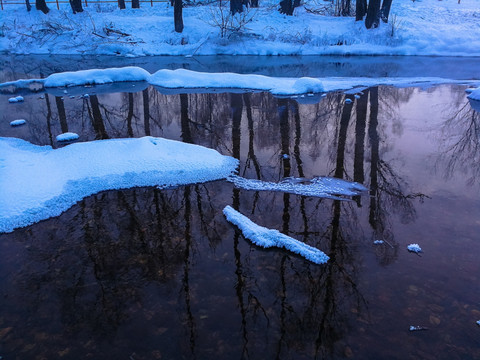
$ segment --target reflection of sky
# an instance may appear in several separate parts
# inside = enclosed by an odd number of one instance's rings
[[[120,323],[114,351],[131,350],[140,343],[150,349],[182,345],[187,358],[192,333],[199,356],[220,352],[217,358],[239,355],[246,335],[251,353],[272,359],[281,345],[290,358],[313,358],[298,348],[312,348],[326,307],[326,334],[340,334],[334,345],[338,354],[345,354],[347,345],[356,358],[420,358],[423,352],[438,358],[470,358],[478,343],[472,336],[480,289],[476,284],[480,271],[478,259],[479,207],[478,185],[466,187],[461,171],[446,181],[441,162],[435,174],[436,156],[449,132],[461,133],[463,129],[442,127],[446,120],[467,100],[461,87],[439,86],[424,90],[379,87],[379,111],[377,131],[381,164],[390,166],[394,175],[380,181],[377,226],[386,230],[375,233],[369,220],[372,197],[363,197],[359,208],[355,202],[335,202],[274,193],[260,193],[238,190],[241,211],[264,227],[289,229],[291,237],[307,240],[328,253],[334,240],[338,253],[331,256],[333,267],[315,267],[279,251],[267,251],[251,245],[226,222],[220,210],[236,196],[231,184],[222,182],[172,190],[137,189],[93,195],[59,217],[13,233],[0,235],[3,244],[35,244],[34,251],[11,248],[6,255],[17,251],[33,261],[29,266],[4,263],[12,273],[36,280],[41,274],[35,266],[49,264],[56,269],[60,258],[66,270],[54,275],[55,283],[47,276],[27,290],[13,276],[8,278],[22,303],[36,307],[35,295],[42,291],[49,296],[62,295],[68,313],[69,287],[75,288],[82,273],[70,259],[78,255],[77,247],[92,251],[82,267],[91,272],[79,290],[87,294],[78,300],[86,317],[72,322],[72,326],[82,326],[88,335],[94,329],[89,314],[102,309],[104,303],[89,300],[106,283],[106,297],[113,305],[106,309],[127,318]],[[263,180],[273,181],[281,178],[286,163],[281,155],[287,142],[292,176],[297,176],[302,167],[306,177],[329,174],[335,170],[338,147],[339,119],[345,104],[343,94],[329,94],[320,104],[300,105],[297,122],[293,100],[289,103],[288,132],[280,131],[279,100],[267,94],[251,94],[253,131],[250,135],[245,102],[239,130],[232,127],[231,95],[188,94],[188,125],[194,142],[232,155],[234,136],[240,136],[241,176],[248,158],[252,161],[244,176],[256,178],[249,147],[251,139]],[[9,106],[1,115],[0,135],[17,136],[38,144],[49,144],[46,101],[35,96],[26,97],[25,104]],[[180,96],[164,96],[148,88],[151,135],[179,139],[183,136]],[[116,93],[98,96],[105,128],[110,137],[127,137],[128,95]],[[89,100],[64,98],[69,129],[80,134],[83,140],[93,140],[96,136],[88,114]],[[416,214],[402,222],[404,210],[395,197],[387,195],[384,187],[399,180],[402,197],[421,192],[432,199],[407,199]],[[348,124],[345,146],[345,173],[351,177],[354,169],[356,103]],[[137,137],[145,135],[143,93],[134,93],[132,132]],[[370,186],[371,150],[367,111],[364,164],[366,186]],[[60,128],[54,96],[50,96],[52,134],[56,135]],[[398,247],[396,252],[371,243],[377,234]],[[352,285],[365,300],[368,314],[358,314],[357,299],[352,293]],[[417,336],[408,332],[409,325],[422,325],[432,329]],[[8,126],[10,118],[27,118],[28,124],[18,129]],[[418,243],[424,251],[421,257],[406,251],[409,243]],[[83,344],[63,336],[62,343],[81,351]],[[23,311],[12,298],[0,298],[16,312]],[[34,325],[18,330],[17,337],[37,331]],[[45,323],[32,312],[33,317],[42,331]],[[37,249],[45,251],[45,259],[36,259]],[[463,352],[452,354],[448,350],[459,345]],[[99,272],[101,283],[93,278],[93,268]],[[50,311],[58,326],[58,312]],[[265,306],[268,321],[258,305]]]

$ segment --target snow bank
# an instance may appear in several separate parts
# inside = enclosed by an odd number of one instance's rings
[[[319,177],[311,179],[295,178],[287,178],[278,183],[268,182],[252,179],[248,179],[235,175],[227,177],[227,181],[232,182],[235,186],[246,190],[263,191],[277,191],[306,196],[321,197],[337,199],[344,199],[339,197],[340,195],[347,196],[355,196],[369,190],[359,183],[346,181],[341,179],[326,177]]]
[[[323,92],[323,87],[322,83],[319,79],[311,78],[278,78],[259,75],[228,73],[206,73],[187,70],[183,69],[171,70],[164,69],[158,71],[151,76],[150,80],[150,84],[166,88],[221,88],[246,89],[268,91],[276,95],[285,95]]]
[[[74,72],[65,72],[52,74],[45,79],[44,84],[45,87],[53,87],[74,86],[90,84],[90,85],[97,84],[104,84],[117,82],[138,81],[148,81],[150,74],[142,68],[131,66],[131,67],[100,69],[83,70]]]
[[[260,2],[260,7],[249,11],[247,17],[252,19],[241,31],[229,31],[222,39],[218,22],[219,10],[216,1],[200,6],[184,7],[183,12],[184,31],[180,34],[173,31],[173,7],[158,2],[152,7],[144,3],[140,9],[120,9],[112,4],[102,4],[92,0],[82,13],[73,15],[68,3],[60,4],[59,11],[52,5],[46,17],[34,8],[28,13],[23,5],[5,4],[6,8],[1,14],[3,35],[0,39],[0,51],[15,54],[102,54],[120,56],[181,55],[315,55],[389,55],[480,56],[480,29],[478,25],[478,0],[462,0],[460,4],[455,0],[393,1],[388,25],[382,22],[377,29],[367,30],[363,21],[356,22],[354,17],[337,17],[320,15],[309,11],[322,10],[326,7],[333,6],[333,2],[307,0],[295,9],[294,16],[284,16],[278,12],[278,1],[268,0]]]
[[[327,262],[329,257],[319,249],[315,248],[281,233],[277,230],[262,227],[256,224],[230,206],[226,206],[223,211],[228,221],[237,226],[242,232],[244,236],[255,244],[262,247],[267,248],[275,247],[284,248],[305,258],[308,260],[317,264],[323,264]]]
[[[117,139],[77,143],[55,150],[48,146],[40,147],[19,139],[9,138],[0,138],[0,232],[11,232],[16,228],[26,226],[50,217],[57,216],[87,196],[106,190],[146,186],[166,187],[210,181],[225,178],[234,172],[238,164],[238,160],[220,154],[214,150],[195,145],[153,137],[146,137],[137,139]]]

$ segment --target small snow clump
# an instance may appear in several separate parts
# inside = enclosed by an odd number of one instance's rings
[[[10,103],[14,103],[23,102],[24,100],[25,99],[21,96],[16,96],[18,97],[13,97],[8,99],[9,104]]]
[[[62,134],[61,134],[56,137],[56,140],[59,142],[73,141],[78,139],[79,137],[79,135],[75,133],[71,132],[67,132]]]
[[[26,120],[22,119],[18,119],[13,121],[12,122],[11,120],[10,125],[14,127],[19,126],[26,124]]]
[[[408,251],[418,253],[422,252],[422,251],[421,247],[417,244],[411,244],[407,246]]]

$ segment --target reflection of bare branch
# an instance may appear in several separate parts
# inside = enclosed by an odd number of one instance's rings
[[[451,114],[447,120],[441,125],[441,137],[442,149],[436,163],[437,167],[441,163],[445,163],[445,177],[450,179],[459,170],[462,174],[468,174],[467,184],[474,185],[480,176],[480,113],[475,111],[470,107],[469,103],[464,100],[463,106]]]

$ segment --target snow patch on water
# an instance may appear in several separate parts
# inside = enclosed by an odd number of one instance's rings
[[[252,179],[248,179],[235,175],[227,177],[227,181],[232,182],[235,186],[246,190],[263,191],[277,191],[306,196],[321,197],[336,199],[345,199],[339,196],[354,196],[359,195],[369,190],[361,184],[340,179],[328,177],[317,177],[312,179],[296,178],[287,178],[278,183],[264,181]]]
[[[37,146],[20,139],[0,137],[0,232],[11,232],[16,228],[26,226],[51,217],[57,216],[84,198],[101,191],[108,190],[147,186],[169,187],[216,180],[225,178],[235,172],[238,165],[238,160],[220,154],[214,150],[191,144],[187,144],[162,138],[146,137],[135,139],[117,139],[75,143],[55,150],[48,146]]]
[[[67,132],[56,136],[56,140],[59,142],[63,142],[72,141],[79,139],[79,135],[75,133],[71,132]]]
[[[266,248],[277,247],[286,249],[301,256],[310,261],[317,264],[324,264],[330,259],[325,253],[318,249],[310,246],[304,243],[279,232],[278,230],[265,228],[256,224],[239,212],[235,210],[230,206],[226,206],[223,211],[224,214],[228,221],[237,226],[242,232],[245,237],[257,245]]]

